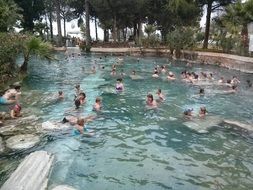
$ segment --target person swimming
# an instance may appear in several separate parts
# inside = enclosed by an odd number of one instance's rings
[[[235,76],[234,75],[231,81],[231,84],[234,86],[238,86],[240,84],[240,80]]]
[[[176,80],[174,73],[170,71],[168,74],[167,79],[170,80]]]
[[[162,89],[158,89],[157,93],[156,94],[158,95],[159,99],[159,101],[165,101],[165,97],[161,90]]]
[[[154,78],[158,78],[159,77],[158,72],[159,71],[155,70],[152,76]]]
[[[218,81],[219,84],[223,84],[227,82],[225,80],[224,77],[221,77]]]
[[[117,82],[115,88],[117,92],[121,92],[124,91],[124,85],[122,81],[122,78],[117,79]]]
[[[249,80],[245,81],[247,82],[247,87],[250,88],[252,87],[252,82]]]
[[[78,131],[75,131],[75,134],[83,134],[86,130],[87,132],[87,129],[85,125],[88,122],[93,121],[96,116],[92,115],[88,116],[84,118],[80,117],[67,116],[63,118],[62,122],[63,124],[68,123],[69,123],[74,126],[74,128]],[[93,131],[88,131],[91,132]]]
[[[157,103],[154,99],[152,94],[148,94],[147,97],[146,102],[147,106],[155,108],[157,107]]]

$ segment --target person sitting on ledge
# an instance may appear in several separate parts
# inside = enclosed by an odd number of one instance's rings
[[[10,114],[11,118],[14,119],[22,116],[21,112],[21,108],[22,109],[20,104],[17,104],[11,109]]]

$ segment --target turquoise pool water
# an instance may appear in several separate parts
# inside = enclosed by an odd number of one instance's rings
[[[117,77],[110,76],[111,65],[115,63],[116,57],[110,56],[99,58],[100,56],[92,55],[64,61],[64,55],[58,54],[60,61],[51,63],[33,60],[30,66],[30,75],[22,82],[23,94],[22,104],[34,114],[41,116],[41,121],[59,121],[66,115],[78,113],[73,112],[74,85],[79,84],[85,90],[87,97],[87,102],[78,114],[83,115],[94,114],[92,106],[97,96],[103,97],[103,112],[98,115],[97,119],[87,125],[96,132],[94,137],[81,136],[73,136],[71,132],[56,134],[49,134],[43,137],[42,143],[30,151],[42,149],[53,153],[56,157],[49,183],[50,187],[60,184],[67,184],[79,189],[139,189],[173,189],[177,190],[218,189],[243,189],[248,190],[253,188],[253,139],[247,133],[222,127],[212,130],[206,134],[199,134],[183,125],[182,111],[186,108],[193,108],[196,113],[201,105],[205,105],[212,116],[216,115],[222,118],[253,122],[253,90],[248,90],[244,81],[248,79],[252,79],[252,75],[224,69],[213,66],[205,66],[197,65],[193,68],[187,68],[184,63],[176,62],[172,63],[166,59],[149,57],[141,58],[139,63],[135,57],[124,57],[124,64],[117,66],[117,71],[123,70],[127,74],[124,78],[125,90],[122,94],[114,94],[114,87]],[[205,86],[206,97],[193,96],[198,93],[199,87],[185,83],[180,80],[172,82],[167,81],[164,76],[155,80],[151,76],[155,65],[170,65],[169,67],[179,78],[181,71],[186,69],[199,72],[206,71],[214,73],[217,80],[222,76],[229,79],[234,75],[238,75],[242,82],[239,92],[234,95],[223,95],[219,93],[224,89],[214,86]],[[160,105],[157,110],[146,110],[145,105],[145,99],[148,92],[155,93],[160,87],[166,96],[166,101]],[[7,172],[1,175],[3,179],[15,168],[19,159],[29,152],[19,152],[5,156],[2,160],[8,167]],[[65,93],[65,100],[59,103],[53,100],[59,89]],[[100,69],[94,74],[89,74],[96,58],[98,65],[104,65],[106,69]],[[128,76],[134,68],[144,79],[142,80],[132,80]]]

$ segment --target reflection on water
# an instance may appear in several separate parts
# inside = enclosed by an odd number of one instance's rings
[[[91,55],[91,56],[50,63],[34,61],[30,69],[30,75],[23,83],[23,105],[37,115],[41,116],[43,121],[50,120],[59,121],[73,109],[74,85],[79,83],[87,95],[87,102],[81,111],[82,116],[92,113],[92,106],[97,96],[101,96],[103,100],[103,112],[99,114],[96,120],[88,124],[89,128],[96,131],[95,137],[73,136],[71,132],[56,136],[52,135],[44,137],[45,143],[36,149],[46,150],[55,154],[56,159],[50,180],[51,187],[57,184],[67,184],[80,189],[88,188],[93,189],[192,189],[253,189],[253,156],[252,139],[245,134],[229,129],[220,128],[207,134],[198,134],[183,125],[182,112],[184,108],[192,107],[196,113],[201,105],[205,105],[209,111],[211,115],[218,115],[223,118],[230,118],[245,121],[253,121],[252,113],[253,91],[245,93],[244,81],[253,76],[209,66],[197,66],[191,70],[200,71],[209,71],[215,73],[217,80],[222,75],[228,78],[235,74],[239,76],[242,82],[238,95],[224,95],[216,94],[214,90],[220,90],[208,85],[204,86],[208,95],[204,97],[192,96],[198,92],[199,87],[176,81],[170,82],[165,80],[166,75],[159,79],[152,79],[151,75],[155,62],[160,65],[169,64],[166,59],[150,58],[143,58],[137,63],[137,58],[125,57],[124,64],[117,67],[117,71],[123,70],[129,76],[134,69],[144,80],[132,80],[128,76],[124,77],[125,93],[116,94],[114,90],[116,78],[109,75],[111,66],[115,61],[116,57],[101,58]],[[155,93],[160,87],[166,96],[166,101],[160,105],[157,110],[147,110],[144,105],[147,92]],[[185,69],[184,64],[176,63],[169,68],[179,77],[181,71]],[[105,69],[98,70],[95,74],[86,74],[92,67],[96,58],[99,65],[104,65]],[[63,102],[56,102],[54,97],[60,89],[66,94]],[[8,162],[3,157],[4,164],[8,166],[7,173],[15,168],[12,161]],[[15,154],[9,157],[14,159]]]

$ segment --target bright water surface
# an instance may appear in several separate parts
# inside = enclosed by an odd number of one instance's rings
[[[207,95],[202,98],[193,95],[198,93],[199,87],[184,83],[179,80],[174,82],[169,82],[163,77],[159,79],[152,79],[151,74],[154,67],[154,63],[159,65],[170,64],[165,58],[141,58],[139,63],[135,57],[124,57],[124,65],[117,66],[117,71],[123,70],[129,75],[134,68],[144,79],[133,81],[128,76],[124,76],[125,92],[121,94],[114,93],[114,86],[117,77],[110,77],[111,64],[115,63],[116,57],[108,56],[100,60],[98,56],[93,55],[64,61],[64,55],[58,55],[60,62],[51,62],[32,60],[30,67],[30,76],[22,83],[23,99],[23,107],[29,108],[30,112],[41,117],[41,121],[59,121],[66,115],[73,113],[74,84],[80,84],[87,94],[87,102],[78,115],[87,115],[92,113],[92,106],[97,96],[101,96],[103,100],[103,112],[99,114],[97,119],[87,125],[96,132],[95,137],[73,136],[71,132],[60,134],[51,134],[44,136],[40,145],[29,151],[9,154],[0,160],[5,166],[5,172],[0,175],[3,181],[15,168],[22,157],[34,150],[44,150],[53,153],[56,157],[49,183],[51,187],[60,184],[67,184],[79,189],[96,189],[103,190],[124,189],[153,190],[164,189],[187,190],[227,189],[228,190],[253,189],[253,139],[246,133],[225,128],[214,129],[207,134],[198,134],[183,125],[182,113],[184,108],[192,107],[196,113],[201,105],[205,105],[211,114],[219,115],[224,118],[253,122],[253,91],[247,90],[243,81],[239,93],[235,95],[226,95],[218,94],[221,89],[210,86],[205,87]],[[245,74],[212,66],[205,66],[197,65],[190,71],[209,71],[214,73],[217,80],[222,75],[229,79],[233,75],[238,75],[241,80],[252,79],[252,75]],[[145,100],[147,92],[155,93],[158,88],[161,88],[166,96],[166,101],[160,105],[157,110],[145,110]],[[179,77],[181,71],[187,69],[183,63],[174,63],[169,68]],[[96,58],[99,65],[104,65],[106,69],[100,70],[95,74],[88,74]],[[61,102],[51,101],[59,89],[65,93],[65,100]]]

